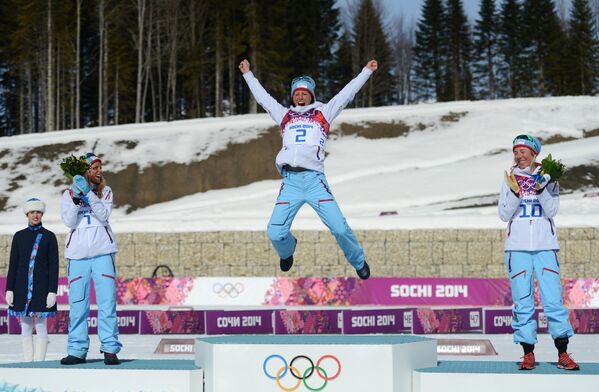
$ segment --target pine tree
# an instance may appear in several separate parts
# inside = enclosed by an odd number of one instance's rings
[[[443,75],[445,71],[444,42],[444,32],[443,23],[445,16],[445,10],[441,0],[425,0],[421,10],[421,18],[418,22],[415,34],[414,59],[414,89],[417,99],[426,101],[440,99],[443,95]]]
[[[543,96],[550,94],[560,94],[564,92],[565,86],[561,63],[565,57],[565,34],[562,28],[552,0],[524,0],[522,25],[523,23],[524,55],[527,73],[524,79],[526,95]]]
[[[326,85],[324,93],[324,99],[327,100],[331,98],[343,88],[347,82],[355,76],[352,64],[352,54],[354,51],[353,44],[351,40],[350,33],[343,31],[340,37],[338,45],[333,55],[333,59],[331,64],[326,71]]]
[[[476,80],[476,96],[483,99],[493,99],[497,97],[498,93],[496,87],[499,57],[498,54],[498,15],[495,0],[482,0],[479,11],[479,18],[476,22],[474,30],[474,57],[475,61],[473,65],[474,80]]]
[[[597,27],[595,24],[593,13],[587,0],[573,0],[569,21],[568,42],[568,65],[567,69],[568,77],[568,93],[576,95],[589,95],[594,94],[597,90],[597,85],[599,74],[599,43],[597,39]]]
[[[499,95],[502,97],[509,97],[514,98],[523,95],[523,80],[525,71],[524,54],[522,39],[522,10],[517,0],[505,0],[501,7],[498,42],[500,58],[498,73],[499,80],[498,85]]]
[[[471,66],[472,48],[469,31],[468,21],[463,8],[462,0],[447,0],[446,22],[445,23],[447,41],[447,66],[445,70],[445,92],[442,100],[467,100],[471,98],[472,84]]]
[[[372,0],[362,0],[359,7],[353,23],[354,59],[354,64],[360,70],[370,59],[377,59],[379,66],[377,71],[367,82],[356,97],[356,101],[359,106],[379,106],[391,104],[395,81],[392,74],[393,62],[389,40],[384,31],[381,12],[374,4]]]

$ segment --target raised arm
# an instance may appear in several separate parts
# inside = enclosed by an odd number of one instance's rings
[[[95,216],[102,224],[107,225],[110,215],[112,211],[113,203],[113,195],[112,191],[110,187],[106,186],[103,191],[101,200],[96,194],[91,191],[86,195],[89,201],[90,208],[91,208]]]
[[[79,223],[80,218],[78,214],[80,209],[79,205],[74,203],[73,199],[68,190],[63,193],[61,201],[61,218],[64,224],[70,229],[76,229]]]
[[[378,62],[374,59],[369,61],[358,75],[353,79],[338,93],[326,104],[322,108],[321,110],[328,122],[331,123],[340,113],[353,99],[355,95],[362,87],[370,77],[374,71],[378,70]]]
[[[239,64],[239,68],[255,99],[279,126],[283,118],[287,110],[287,109],[276,101],[263,87],[254,75],[250,69],[250,65],[249,60],[245,59]]]

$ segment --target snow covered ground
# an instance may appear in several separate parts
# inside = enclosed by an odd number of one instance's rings
[[[370,139],[354,136],[332,137],[327,145],[326,171],[332,190],[353,229],[472,228],[501,228],[505,226],[498,218],[494,202],[503,179],[503,171],[511,165],[511,141],[517,134],[530,133],[545,139],[557,135],[572,139],[543,146],[541,158],[550,153],[570,167],[580,165],[599,166],[599,137],[584,137],[586,132],[599,129],[599,97],[560,97],[448,103],[362,109],[346,109],[333,124],[402,121],[413,129],[424,128],[396,138]],[[58,163],[45,167],[33,161],[12,167],[14,156],[1,153],[6,148],[12,152],[38,146],[83,140],[84,144],[76,149],[81,153],[91,150],[105,155],[105,171],[118,171],[135,162],[143,169],[146,165],[169,162],[188,163],[201,160],[226,148],[227,144],[248,141],[258,137],[274,124],[266,113],[215,119],[205,119],[135,125],[127,125],[0,138],[0,197],[7,197],[8,211],[0,212],[0,233],[12,234],[25,224],[19,205],[28,197],[37,196],[47,201],[48,209],[43,223],[54,232],[67,232],[59,217],[60,189],[53,185],[54,180],[62,177]],[[111,223],[116,232],[155,232],[233,230],[264,230],[280,185],[280,180],[267,180],[236,188],[213,190],[142,208],[127,215],[123,207],[112,212]],[[599,226],[599,183],[590,188],[563,195],[557,226]],[[307,205],[298,215],[294,224],[295,229],[324,229],[317,216]],[[8,192],[10,180],[17,175],[23,176],[18,189]],[[127,149],[124,140],[137,142],[135,149]],[[457,121],[440,120],[451,113],[456,114]],[[396,215],[379,216],[382,211],[396,211]],[[117,194],[118,200],[126,200],[127,194]]]

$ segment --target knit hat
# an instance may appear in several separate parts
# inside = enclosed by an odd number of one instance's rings
[[[316,84],[314,80],[309,76],[300,76],[293,79],[291,85],[291,98],[296,90],[303,90],[309,92],[312,98],[312,102],[316,101],[315,100],[315,90]]]
[[[88,163],[88,166],[90,166],[99,161],[100,163],[102,162],[100,158],[96,156],[93,152],[90,152],[85,154],[80,158],[84,160]]]
[[[43,213],[45,212],[46,207],[44,202],[37,198],[29,198],[25,203],[23,207],[24,214],[28,214],[29,212],[36,211]]]
[[[519,147],[525,147],[530,149],[535,155],[539,155],[541,151],[541,144],[539,140],[535,137],[530,135],[518,135],[513,141],[513,150]]]

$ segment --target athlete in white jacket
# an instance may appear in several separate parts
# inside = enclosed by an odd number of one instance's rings
[[[536,274],[542,303],[549,323],[549,331],[558,350],[558,367],[567,370],[578,370],[579,366],[567,353],[568,338],[573,336],[573,330],[569,322],[569,313],[563,304],[558,255],[559,249],[556,230],[553,220],[559,209],[559,184],[541,171],[541,167],[535,160],[541,150],[541,144],[537,138],[529,135],[519,135],[513,141],[514,166],[506,175],[499,198],[499,215],[502,220],[508,222],[505,245],[505,261],[510,280],[510,284],[514,306],[512,324],[514,331],[514,342],[523,345],[524,357],[519,370],[530,370],[535,367],[534,346],[537,341],[536,332],[537,324],[533,317],[535,309],[534,298],[534,275]]]
[[[68,263],[69,295],[70,313],[69,311],[68,356],[61,360],[62,365],[71,365],[85,362],[89,346],[88,327],[87,320],[90,308],[90,279],[94,281],[98,311],[98,333],[105,364],[110,365],[120,364],[117,355],[123,345],[119,342],[116,312],[116,274],[115,259],[117,248],[115,237],[110,227],[109,220],[113,202],[113,193],[110,187],[106,186],[102,173],[102,161],[91,152],[83,157],[89,165],[84,176],[74,176],[72,187],[64,192],[61,201],[61,216],[64,223],[70,230],[65,243],[65,253]]]
[[[292,221],[303,204],[308,202],[335,237],[350,264],[356,269],[358,276],[362,279],[367,279],[370,275],[370,269],[365,260],[364,252],[342,214],[326,180],[324,172],[325,149],[331,123],[351,101],[355,95],[378,67],[376,60],[369,61],[359,74],[326,104],[315,100],[315,82],[310,76],[301,76],[292,80],[291,88],[292,108],[286,108],[269,95],[250,70],[250,63],[244,59],[239,66],[241,72],[257,102],[266,110],[281,130],[282,148],[276,158],[276,166],[283,178],[283,183],[268,225],[268,236],[280,257],[280,267],[282,271],[287,271],[291,268],[297,241],[290,231]]]

